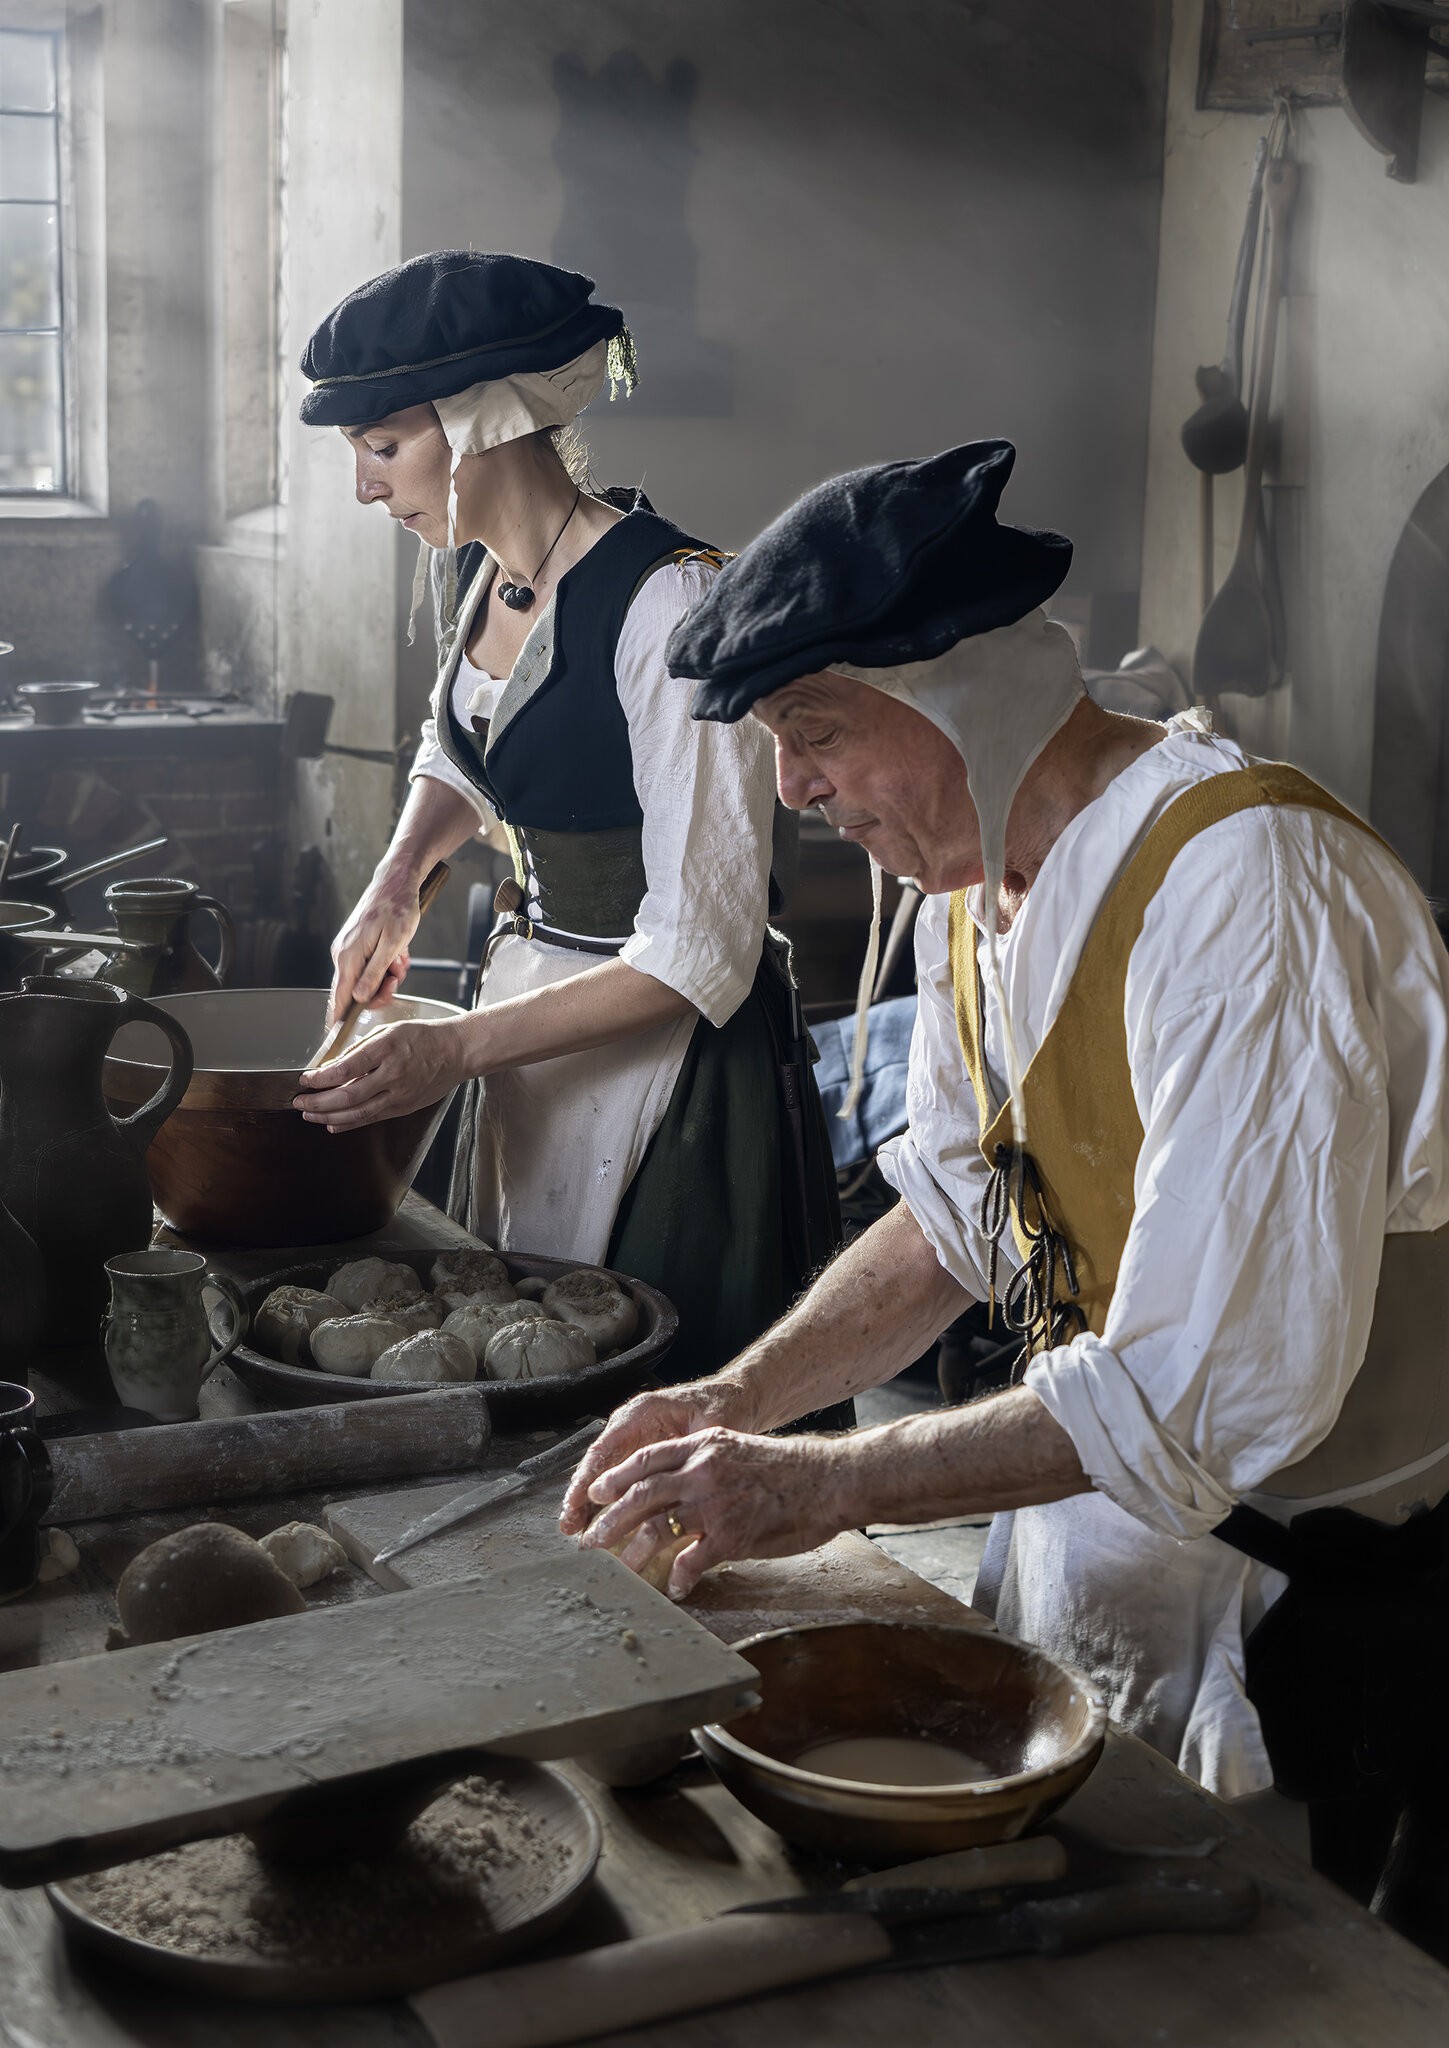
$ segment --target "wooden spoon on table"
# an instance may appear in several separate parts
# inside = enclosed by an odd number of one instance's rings
[[[354,998],[341,1017],[328,1031],[316,1053],[305,1065],[303,1071],[315,1070],[333,1061],[347,1049],[357,1024],[368,1005]],[[439,861],[429,872],[419,890],[419,918],[426,913],[448,879],[451,871],[447,863]]]
[[[1237,549],[1230,570],[1203,618],[1193,658],[1193,682],[1198,695],[1214,697],[1229,689],[1251,695],[1263,695],[1279,679],[1280,657],[1274,610],[1265,591],[1257,557],[1262,505],[1262,480],[1267,451],[1268,419],[1279,310],[1285,282],[1286,239],[1298,182],[1298,165],[1281,159],[1269,165],[1265,185],[1270,227],[1270,243],[1263,322],[1250,420],[1244,483],[1244,502]]]

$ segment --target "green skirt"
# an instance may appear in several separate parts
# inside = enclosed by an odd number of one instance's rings
[[[618,1209],[606,1264],[658,1286],[678,1308],[681,1329],[663,1370],[670,1381],[701,1377],[728,1362],[782,1315],[840,1244],[840,1226],[833,1165],[784,941],[769,934],[751,995],[720,1029],[702,1021],[695,1029],[663,1119]],[[854,1414],[849,1403],[805,1420],[797,1427],[850,1427]]]

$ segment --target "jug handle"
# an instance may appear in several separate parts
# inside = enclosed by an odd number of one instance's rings
[[[219,937],[219,955],[214,971],[220,984],[225,986],[235,959],[236,935],[234,922],[229,911],[219,900],[207,894],[199,894],[195,900],[195,907],[211,912],[217,926]]]
[[[115,1030],[130,1022],[147,1022],[161,1030],[170,1041],[173,1057],[170,1071],[155,1095],[128,1117],[112,1119],[117,1128],[134,1132],[145,1150],[151,1142],[160,1126],[180,1101],[190,1084],[194,1063],[190,1040],[181,1025],[165,1011],[141,998],[128,995],[123,1005],[115,1014]]]
[[[208,1268],[202,1277],[201,1288],[203,1302],[208,1291],[218,1294],[230,1317],[230,1333],[220,1337],[216,1331],[214,1310],[206,1309],[208,1327],[214,1350],[203,1371],[204,1379],[230,1355],[247,1334],[250,1318],[237,1290],[231,1282]]]
[[[28,1482],[26,1498],[20,1512],[20,1520],[30,1514],[43,1515],[49,1506],[53,1494],[54,1474],[44,1441],[35,1429],[27,1425],[0,1437],[0,1455],[17,1455],[25,1470]]]

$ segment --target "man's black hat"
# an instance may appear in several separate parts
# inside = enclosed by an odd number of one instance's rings
[[[861,469],[828,480],[799,500],[725,568],[672,634],[666,650],[670,674],[698,679],[693,716],[733,723],[757,701],[794,679],[844,661],[860,667],[891,667],[935,658],[960,640],[1017,622],[1057,590],[1071,565],[1072,543],[1060,534],[998,525],[995,511],[1015,461],[1015,448],[1004,439],[970,443],[932,456]]]
[[[577,273],[511,254],[440,251],[418,256],[356,288],[317,326],[301,357],[301,370],[312,386],[301,401],[300,418],[308,425],[362,426],[414,405],[455,394],[483,381],[559,368],[598,342],[620,335],[626,323],[619,308],[592,303],[593,281]]]

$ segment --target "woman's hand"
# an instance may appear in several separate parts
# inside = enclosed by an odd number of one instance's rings
[[[329,1025],[339,1019],[353,999],[366,1003],[386,1002],[403,982],[409,967],[408,945],[420,921],[417,879],[409,869],[400,867],[377,874],[331,945],[334,973],[327,1014]]]
[[[301,1075],[301,1091],[292,1104],[308,1122],[325,1124],[331,1132],[353,1129],[436,1103],[468,1075],[467,1048],[463,1033],[471,1019],[448,1019],[437,1021],[406,1020],[375,1031],[338,1059]]]
[[[658,1552],[675,1553],[666,1586],[671,1598],[684,1599],[709,1567],[729,1560],[786,1556],[814,1549],[858,1520],[850,1500],[848,1439],[755,1436],[712,1426],[697,1434],[646,1446],[603,1475],[590,1490],[592,1499],[607,1503],[580,1539],[583,1546],[608,1548],[635,1571],[643,1572]]]
[[[618,1409],[575,1470],[564,1496],[560,1517],[562,1534],[581,1536],[600,1504],[618,1497],[608,1488],[613,1469],[647,1446],[688,1436],[711,1426],[747,1428],[752,1424],[737,1386],[719,1376],[637,1396]]]

